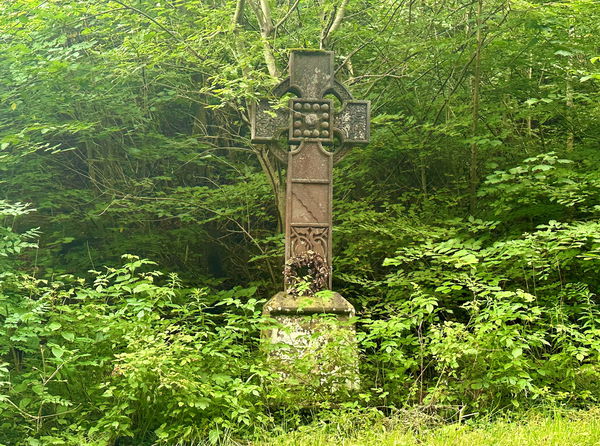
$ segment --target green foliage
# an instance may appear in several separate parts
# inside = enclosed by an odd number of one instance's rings
[[[17,217],[25,215],[33,211],[28,205],[20,203],[9,203],[0,199],[0,267],[1,275],[7,276],[14,267],[14,257],[22,253],[23,249],[34,247],[38,246],[34,241],[39,236],[39,232],[35,229],[28,230],[22,233],[15,232],[14,228]]]
[[[278,424],[293,428],[315,418],[329,424],[326,412],[297,410],[313,394],[324,400],[323,409],[338,404],[316,385],[294,395],[272,373],[259,346],[260,331],[274,326],[258,312],[263,301],[282,285],[282,224],[285,171],[268,147],[249,144],[249,105],[272,88],[285,73],[290,47],[335,49],[338,78],[373,106],[372,142],[366,147],[353,149],[335,169],[334,287],[357,307],[361,387],[340,405],[347,410],[381,409],[387,412],[410,405],[455,419],[469,413],[488,414],[538,405],[591,406],[598,402],[600,224],[598,45],[599,2],[482,1],[445,0],[441,2],[336,2],[116,1],[108,2],[0,0],[0,441],[7,445],[190,444],[253,436]],[[124,251],[135,253],[122,267],[110,268]],[[310,374],[316,363],[300,360],[299,371]]]
[[[266,399],[261,390],[269,375],[256,352],[261,317],[257,307],[263,302],[252,297],[256,288],[215,292],[208,289],[183,290],[175,274],[165,278],[156,271],[143,272],[143,266],[152,263],[129,255],[124,266],[95,273],[93,285],[67,275],[51,282],[24,278],[2,288],[1,351],[10,361],[2,365],[3,382],[0,402],[2,439],[12,444],[113,444],[116,439],[134,444],[170,443],[176,441],[192,442],[207,438],[220,438],[228,432],[254,431],[269,419],[266,413],[261,415]]]
[[[596,189],[582,181],[570,183],[587,191],[566,200],[565,176],[588,178],[588,173],[563,169],[571,164],[550,154],[524,161],[525,165],[489,175],[480,195],[491,200],[488,216],[498,219],[486,221],[472,217],[424,221],[417,210],[393,205],[382,211],[355,212],[354,206],[341,226],[341,247],[345,259],[344,268],[358,273],[337,274],[346,287],[346,294],[356,293],[366,318],[362,320],[361,341],[366,351],[364,372],[374,393],[363,395],[370,402],[397,405],[410,401],[445,411],[492,411],[499,408],[527,406],[541,402],[582,405],[594,404],[600,395],[596,386],[600,348],[599,314],[597,310],[599,227],[597,219],[568,221],[546,220],[550,218],[597,215],[594,204]],[[364,251],[365,246],[377,256],[395,250],[394,255],[383,260],[384,271]],[[535,221],[544,221],[529,232],[518,233],[518,228],[529,227]],[[419,213],[432,218],[425,207]],[[357,231],[361,232],[360,241],[355,241]]]

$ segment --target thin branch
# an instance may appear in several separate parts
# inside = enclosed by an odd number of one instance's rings
[[[119,4],[125,8],[130,10],[146,18],[168,34],[173,38],[184,45],[184,46],[191,54],[200,59],[203,58],[181,38],[172,31],[167,28],[151,16],[143,11],[131,6],[124,3],[119,0],[110,0]]]
[[[269,159],[267,150],[262,150],[260,149],[255,152],[263,169],[263,171],[267,173],[270,182],[275,196],[279,224],[282,228],[284,223],[283,209],[280,208],[279,202],[279,198],[281,191],[281,185],[277,177],[275,176],[273,171],[274,169]]]
[[[339,67],[335,70],[335,74],[333,75],[337,75],[340,70],[346,65],[355,54],[366,46],[367,46],[369,42],[364,42],[364,43],[355,49],[344,59],[343,63],[339,65]]]
[[[346,8],[350,0],[342,0],[340,5],[331,24],[322,35],[320,47],[323,48],[326,46],[330,36],[334,34],[340,27],[344,18],[345,14]]]
[[[300,0],[296,0],[295,2],[281,20],[280,19],[276,25],[274,25],[274,32],[277,32],[278,28],[285,23],[285,22],[297,7],[299,3]]]
[[[334,20],[334,14],[329,15],[329,20],[326,26],[322,29],[320,39],[320,49],[323,49],[326,43],[327,37],[329,34],[329,30],[330,30]],[[322,16],[322,20],[324,20],[326,15],[324,11]]]

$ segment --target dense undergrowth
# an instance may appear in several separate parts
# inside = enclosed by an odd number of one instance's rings
[[[260,331],[274,323],[259,312],[264,299],[257,287],[218,290],[212,287],[187,288],[175,274],[161,274],[153,263],[127,254],[122,265],[91,272],[91,280],[63,274],[42,280],[5,266],[0,283],[2,378],[0,433],[4,445],[88,444],[93,445],[191,444],[206,440],[259,438],[265,432],[304,425],[333,409],[349,413],[370,407],[382,413],[413,406],[450,420],[501,413],[545,405],[586,408],[595,405],[600,397],[598,355],[600,351],[599,309],[590,286],[595,286],[600,232],[596,222],[548,223],[521,237],[487,243],[476,242],[472,237],[496,224],[469,219],[428,234],[418,234],[414,243],[402,243],[384,263],[388,271],[381,281],[346,279],[348,295],[367,289],[355,302],[362,305],[357,322],[360,351],[360,389],[342,401],[325,400],[311,411],[297,408],[298,395],[293,395],[294,404],[286,404],[286,392],[268,366],[259,347]],[[20,235],[3,226],[2,253],[5,258],[31,246],[35,231]],[[380,220],[372,241],[389,247],[396,234],[386,241],[379,234],[387,222]],[[4,217],[25,212],[25,206],[2,205]],[[395,218],[388,209],[384,213],[391,225]]]

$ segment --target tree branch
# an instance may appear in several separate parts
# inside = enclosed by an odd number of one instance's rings
[[[370,42],[365,42],[355,49],[347,56],[344,59],[343,63],[339,65],[337,69],[335,71],[335,75],[337,75],[340,70],[346,65],[355,54],[366,46]]]
[[[184,45],[184,46],[191,54],[200,59],[203,58],[181,38],[172,31],[167,28],[151,16],[144,12],[132,6],[128,5],[124,3],[119,0],[111,0],[127,9],[132,11],[144,17],[150,21],[168,34],[173,38]]]
[[[282,19],[278,21],[278,23],[274,25],[274,32],[276,33],[279,27],[282,26],[289,17],[297,7],[299,3],[300,0],[296,0],[295,2],[287,12]]]
[[[233,17],[232,18],[232,25],[234,26],[234,30],[241,22],[241,21],[245,4],[245,0],[238,0],[236,5],[236,9]]]
[[[269,6],[268,0],[260,0],[260,8],[263,15],[264,22],[264,27],[263,31],[268,37],[273,31],[273,21],[272,21],[270,5]]]
[[[250,4],[255,13],[260,26],[261,38],[263,46],[263,53],[268,70],[270,75],[275,78],[279,78],[279,72],[269,39],[274,29],[271,17],[270,8],[267,0],[260,0],[260,8],[253,0]]]
[[[345,15],[346,8],[350,0],[342,0],[340,5],[331,24],[322,35],[320,46],[321,50],[326,47],[329,39],[340,27]]]

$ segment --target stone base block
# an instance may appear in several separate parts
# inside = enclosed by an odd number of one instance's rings
[[[355,314],[354,307],[338,293],[326,291],[310,297],[299,297],[280,292],[265,304],[262,313],[273,318],[273,326],[263,331],[263,344],[273,368],[278,374],[278,382],[282,397],[305,406],[322,402],[343,400],[354,390],[358,389],[358,351],[352,318]]]

